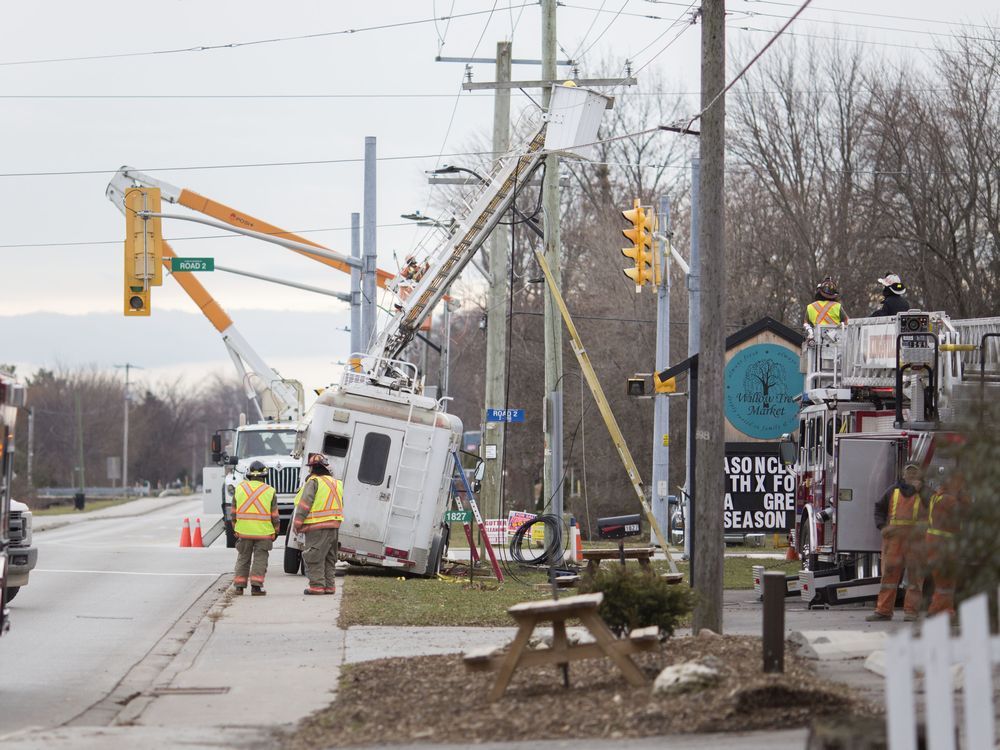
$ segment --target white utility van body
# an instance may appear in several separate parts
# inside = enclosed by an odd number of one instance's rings
[[[436,574],[447,540],[448,527],[443,520],[449,498],[454,470],[452,452],[461,446],[462,420],[445,412],[439,402],[408,390],[391,388],[374,383],[366,373],[346,372],[340,385],[326,389],[312,406],[310,423],[300,442],[301,454],[322,453],[329,459],[331,474],[344,482],[344,517],[339,536],[341,557],[355,563],[397,567],[418,575]],[[308,476],[308,468],[303,468],[302,479]],[[399,363],[400,367],[413,368],[407,363]]]

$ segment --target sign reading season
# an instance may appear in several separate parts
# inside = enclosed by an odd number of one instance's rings
[[[788,531],[793,527],[795,514],[795,476],[779,459],[777,446],[773,444],[727,444],[725,460],[726,479],[725,483],[724,516],[725,529],[727,533],[767,533]]]

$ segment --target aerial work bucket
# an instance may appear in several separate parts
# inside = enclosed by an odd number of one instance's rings
[[[610,106],[611,99],[591,90],[565,84],[553,86],[549,109],[546,118],[548,122],[544,145],[545,150],[555,152],[562,156],[586,159],[590,158],[594,150],[593,143],[597,140],[599,127],[605,110]]]

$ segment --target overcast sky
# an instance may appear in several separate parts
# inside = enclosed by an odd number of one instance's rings
[[[349,215],[362,208],[362,152],[365,135],[378,138],[379,265],[394,270],[393,249],[401,256],[421,237],[398,216],[416,210],[434,213],[424,171],[443,163],[463,163],[459,153],[491,130],[492,93],[460,93],[463,65],[435,62],[435,55],[493,57],[497,40],[513,39],[514,58],[539,57],[540,6],[515,0],[262,1],[170,0],[143,4],[92,0],[51,0],[45,3],[5,3],[0,35],[0,154],[0,360],[37,364],[92,362],[101,365],[126,357],[128,337],[109,337],[95,316],[90,345],[60,353],[58,340],[46,352],[18,350],[9,329],[24,313],[117,313],[121,310],[122,217],[103,195],[116,168],[126,163],[291,230],[302,231],[333,248],[349,252]],[[692,91],[692,110],[697,100],[699,27],[684,22],[692,3],[642,0],[570,0],[558,10],[558,37],[563,52],[591,68],[612,57],[632,58],[641,76],[657,70],[674,90]],[[921,56],[958,22],[982,23],[995,19],[991,0],[956,0],[945,5],[927,0],[818,0],[792,29],[796,34],[863,39],[886,56]],[[181,239],[219,233],[195,224],[168,221],[163,231],[180,254],[216,257],[220,263],[346,291],[349,278],[289,252],[245,238]],[[215,272],[202,279],[239,324],[241,309],[312,311],[341,326],[344,305],[328,298]],[[730,42],[757,49],[794,9],[797,2],[731,0]],[[153,293],[153,311],[197,311],[181,290],[168,279]],[[83,60],[41,61],[249,43],[215,49]],[[347,336],[331,338],[333,350],[323,363],[346,355]],[[475,65],[473,80],[492,80],[492,65]],[[538,78],[537,67],[515,66],[514,78]],[[141,337],[148,322],[138,318],[126,326]],[[239,168],[237,164],[339,162]],[[219,344],[215,365],[225,367],[225,352]],[[452,21],[412,23],[452,14]],[[517,95],[514,115],[528,100]],[[205,341],[216,338],[206,321]]]

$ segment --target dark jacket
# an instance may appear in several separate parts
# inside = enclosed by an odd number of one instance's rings
[[[907,498],[911,497],[918,491],[913,486],[901,481],[890,487],[876,503],[874,507],[874,520],[877,529],[881,529],[887,524],[891,498],[894,490],[899,489],[902,495]],[[920,514],[922,518],[926,518],[927,510],[923,503],[921,505]]]
[[[907,312],[910,308],[910,304],[905,297],[889,293],[883,297],[883,301],[881,306],[871,313],[869,317],[874,317],[893,316],[901,312]]]

